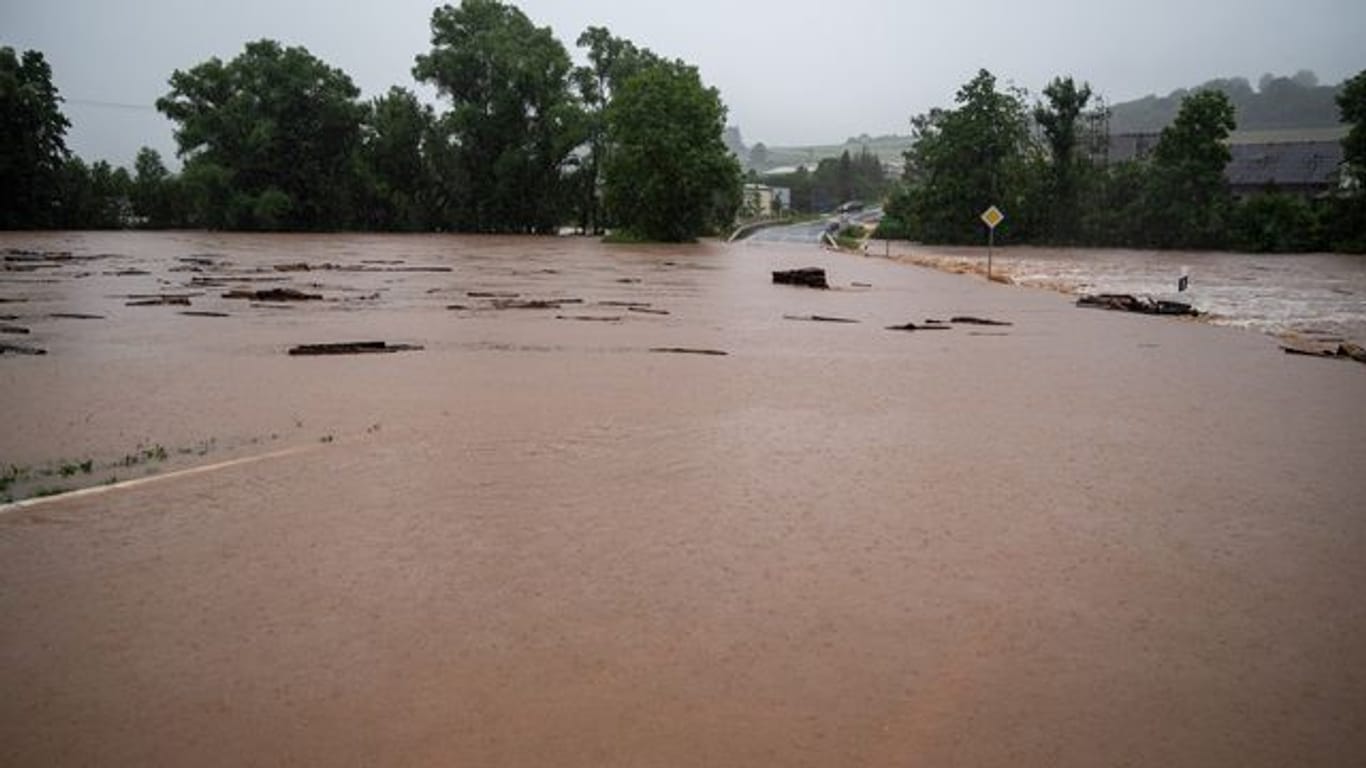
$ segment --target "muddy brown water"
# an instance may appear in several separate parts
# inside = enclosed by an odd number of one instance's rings
[[[1066,296],[793,245],[617,248],[577,239],[343,236],[223,236],[191,234],[3,234],[0,246],[113,256],[0,275],[0,308],[48,355],[0,358],[0,462],[37,469],[91,460],[93,472],[33,480],[93,489],[3,508],[0,526],[0,754],[7,765],[359,764],[460,765],[1345,765],[1366,751],[1366,515],[1366,365],[1288,357],[1265,335],[1191,322],[1075,310]],[[289,357],[291,345],[352,340],[423,345],[424,350],[351,357]],[[904,333],[883,327],[960,314],[1012,321],[1011,327]],[[836,291],[772,286],[769,270],[823,265]],[[321,293],[323,300],[284,305],[222,298],[246,285]],[[182,305],[127,306],[128,295],[197,293],[186,317]],[[508,300],[582,299],[559,308],[493,308]],[[726,350],[726,356],[650,352],[665,348]],[[783,317],[840,316],[860,323],[797,322]],[[276,263],[341,267],[277,273]],[[670,315],[622,311],[647,304]],[[618,316],[587,323],[556,316]]]
[[[1310,341],[1327,340],[1366,344],[1366,257],[1352,254],[1247,254],[1216,252],[1150,251],[1104,249],[1014,247],[996,250],[993,270],[1020,285],[1049,288],[1072,293],[1121,293],[1156,296],[1189,303],[1208,315],[1208,322]],[[986,257],[984,248],[911,246],[900,242],[889,250],[894,258],[954,270],[984,270]],[[1177,291],[1181,275],[1188,277],[1186,291]]]

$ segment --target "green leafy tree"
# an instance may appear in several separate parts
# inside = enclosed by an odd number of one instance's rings
[[[608,139],[612,147],[605,166],[605,201],[615,220],[632,235],[650,240],[686,241],[730,224],[741,202],[741,176],[739,164],[723,142],[726,110],[716,89],[705,86],[695,68],[678,61],[653,64],[625,82],[607,110]]]
[[[364,107],[356,101],[360,93],[346,74],[317,59],[302,47],[283,47],[268,39],[247,44],[243,53],[225,64],[215,57],[187,71],[177,70],[170,79],[171,91],[157,102],[157,108],[178,124],[175,134],[188,182],[197,184],[198,224],[231,228],[306,229],[340,228],[350,224],[354,154],[359,143]]]
[[[575,187],[580,223],[584,231],[598,233],[610,223],[604,220],[601,201],[602,191],[601,187],[602,167],[610,150],[607,140],[606,110],[620,86],[645,67],[659,62],[659,58],[647,49],[640,48],[630,41],[615,37],[604,27],[589,27],[578,38],[576,46],[587,49],[588,66],[576,67],[571,76],[585,110],[585,128],[587,135],[587,155],[581,159],[579,172],[576,176]]]
[[[955,110],[934,110],[913,120],[916,143],[906,154],[906,194],[898,196],[887,213],[926,242],[977,242],[983,237],[978,214],[994,203],[1007,212],[1008,219],[999,232],[1017,232],[1017,240],[1027,238],[1029,217],[1024,182],[1030,160],[1036,153],[1029,134],[1029,123],[1022,92],[1012,89],[1002,93],[996,89],[996,77],[983,69],[957,92]]]
[[[569,195],[565,178],[570,152],[583,141],[582,113],[572,99],[567,82],[571,64],[567,52],[548,27],[536,27],[518,8],[493,0],[464,0],[459,7],[444,6],[432,12],[432,51],[418,56],[413,72],[419,81],[435,85],[442,96],[450,98],[452,109],[442,122],[455,149],[448,158],[464,187],[452,201],[456,228],[484,232],[549,232],[559,225]]]
[[[151,228],[167,228],[181,225],[183,214],[179,206],[180,192],[179,179],[166,168],[159,153],[147,146],[139,150],[134,163],[134,172],[131,183],[130,198],[133,214],[141,219],[142,225]]]
[[[1238,204],[1233,212],[1231,227],[1231,244],[1241,250],[1257,252],[1301,252],[1318,248],[1320,244],[1316,215],[1310,204],[1301,197],[1272,192],[1251,196]]]
[[[61,98],[52,82],[52,71],[40,51],[26,51],[20,56],[9,46],[0,49],[0,202],[0,229],[47,227],[53,225],[58,195],[64,184],[64,164],[69,154],[64,142],[65,131],[71,125],[60,109]]]
[[[1337,97],[1337,101],[1342,121],[1352,126],[1348,134],[1343,140],[1344,159],[1357,184],[1366,184],[1366,69],[1360,73],[1346,81]]]
[[[1049,203],[1047,207],[1047,232],[1051,238],[1061,241],[1070,241],[1075,238],[1079,219],[1078,198],[1083,159],[1079,151],[1081,144],[1081,119],[1093,94],[1088,84],[1077,85],[1071,76],[1055,78],[1042,91],[1047,102],[1038,104],[1034,110],[1034,119],[1041,129],[1050,152]]]
[[[433,138],[436,122],[431,108],[420,103],[414,93],[394,86],[388,93],[372,101],[363,127],[359,167],[361,194],[360,212],[363,225],[369,229],[414,231],[427,228],[434,219],[434,176],[425,147]]]
[[[1084,202],[1081,212],[1079,241],[1089,245],[1120,247],[1139,245],[1146,242],[1146,232],[1144,226],[1144,195],[1149,183],[1150,168],[1146,162],[1124,161],[1093,169],[1082,177],[1081,197]]]
[[[61,181],[59,213],[55,223],[66,229],[116,229],[124,227],[132,211],[129,199],[133,182],[125,169],[112,167],[107,161],[98,161],[89,166],[78,157],[72,157],[64,164]]]
[[[1202,90],[1185,97],[1173,123],[1163,130],[1155,149],[1145,204],[1147,238],[1150,244],[1160,247],[1217,247],[1224,242],[1232,201],[1223,174],[1230,157],[1227,141],[1230,133],[1236,126],[1233,107],[1226,95],[1220,91]]]
[[[1342,143],[1344,154],[1347,194],[1328,201],[1328,238],[1335,249],[1357,252],[1366,252],[1366,69],[1345,82],[1336,99],[1342,121],[1352,126]]]

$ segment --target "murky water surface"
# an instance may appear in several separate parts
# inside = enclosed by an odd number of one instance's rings
[[[1196,252],[1022,248],[997,249],[994,266],[1018,284],[1058,289],[1074,293],[1126,293],[1158,296],[1190,302],[1218,324],[1248,328],[1277,335],[1297,335],[1312,339],[1344,338],[1359,343],[1366,343],[1366,257],[1359,255],[1321,254],[1266,255]],[[899,246],[893,250],[907,260],[959,270],[980,270],[985,265],[985,248],[911,248]],[[1183,274],[1189,275],[1188,290],[1178,294],[1178,279]]]
[[[88,490],[0,508],[0,759],[6,765],[860,766],[1345,765],[1366,752],[1366,515],[1366,365],[1289,356],[1261,332],[1074,308],[1069,296],[795,245],[608,247],[585,239],[8,233],[0,246],[48,253],[6,253],[0,286],[1,341],[47,352],[0,357],[0,470],[23,469],[5,493]],[[1209,309],[1253,326],[1359,328],[1359,262],[1328,257],[1171,256],[1161,266],[1112,254],[1007,254],[1022,282],[1072,279],[1100,290],[1157,290],[1185,263]],[[295,344],[380,340],[424,349],[343,357],[289,356]],[[771,269],[824,266],[833,291],[772,285]],[[1009,325],[953,322],[936,331],[886,328],[969,316]]]

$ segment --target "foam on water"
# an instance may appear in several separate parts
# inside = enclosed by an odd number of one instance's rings
[[[1216,252],[1166,252],[1082,249],[1011,248],[996,251],[995,267],[1018,284],[1076,293],[1130,293],[1185,300],[1209,315],[1211,323],[1247,328],[1275,335],[1332,336],[1366,343],[1366,257],[1332,254],[1257,255]],[[914,249],[913,261],[960,271],[981,261],[981,249],[959,248]],[[1190,276],[1188,291],[1177,293],[1177,282],[1182,273]]]

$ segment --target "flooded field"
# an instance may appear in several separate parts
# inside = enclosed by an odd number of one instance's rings
[[[1366,256],[1335,254],[1254,255],[1213,252],[1178,252],[1089,249],[1020,248],[996,249],[994,268],[1019,285],[1049,288],[1072,293],[1124,293],[1163,296],[1192,303],[1217,324],[1246,328],[1280,336],[1296,336],[1311,340],[1346,340],[1366,344]],[[984,270],[985,248],[910,248],[901,246],[894,251],[908,262],[961,271]],[[1184,273],[1190,277],[1188,291],[1177,295],[1177,280]]]
[[[1366,516],[1366,365],[1288,356],[1269,335],[1197,322],[1076,309],[1070,296],[796,245],[612,247],[583,239],[445,237],[6,233],[0,285],[3,342],[43,353],[0,357],[0,461],[17,502],[0,506],[0,763],[7,765],[453,764],[515,766],[1340,765],[1366,752]],[[771,270],[824,267],[831,291],[772,284]],[[303,344],[385,342],[344,355],[289,354]],[[1197,289],[1208,290],[1210,266],[1191,258]]]

